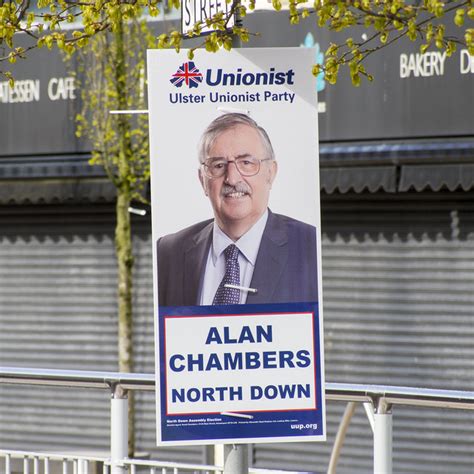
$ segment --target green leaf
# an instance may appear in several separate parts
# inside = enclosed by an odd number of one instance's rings
[[[299,23],[299,15],[297,14],[293,15],[290,15],[290,24],[295,25]]]
[[[312,75],[316,77],[321,71],[321,66],[318,64],[316,64],[312,66]]]
[[[282,7],[281,1],[279,0],[272,0],[272,4],[273,8],[277,11],[280,11]]]
[[[232,39],[231,37],[227,37],[224,41],[224,48],[225,50],[230,51],[232,48]]]
[[[446,49],[446,55],[449,57],[451,57],[454,52],[455,52],[457,48],[456,44],[452,41],[448,41],[448,43]]]
[[[465,14],[465,10],[463,9],[457,9],[456,12],[454,19],[454,23],[459,27],[461,27],[464,23]]]
[[[356,73],[356,74],[351,75],[352,84],[357,87],[359,87],[361,83],[361,79],[359,74]]]
[[[33,12],[29,12],[27,16],[27,28],[30,28],[32,24],[35,19],[35,14]]]

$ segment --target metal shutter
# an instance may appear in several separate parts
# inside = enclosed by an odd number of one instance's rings
[[[93,206],[13,206],[0,208],[0,364],[5,366],[117,371],[116,266],[113,244],[114,206],[97,204]],[[105,452],[109,446],[109,394],[103,390],[62,389],[1,384],[0,389],[0,443],[3,448],[34,450],[68,449]],[[136,258],[135,291],[136,313],[135,329],[136,371],[153,373],[153,324],[150,233],[148,219],[135,222],[137,233],[135,240]],[[142,394],[137,397],[137,449],[142,452],[152,452],[155,448],[155,420],[153,394]],[[160,450],[159,458],[195,462],[202,461],[202,447]]]

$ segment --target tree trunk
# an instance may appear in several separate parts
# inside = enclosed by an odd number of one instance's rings
[[[124,115],[119,115],[118,119],[120,147],[118,162],[119,185],[117,191],[115,243],[118,266],[118,313],[119,327],[118,334],[119,371],[124,372],[133,372],[132,318],[132,278],[133,262],[131,224],[129,209],[131,202],[131,187],[129,182],[130,168],[128,157],[131,147],[129,135],[129,123]],[[124,34],[123,29],[123,19],[118,24],[117,29],[114,33],[115,37],[116,56],[115,61],[116,88],[119,110],[125,110],[127,106],[126,71]],[[133,456],[135,450],[134,407],[133,392],[129,391],[129,439],[128,446],[129,456]]]
[[[133,264],[131,230],[129,209],[130,201],[129,195],[119,190],[117,195],[116,216],[115,244],[118,266],[118,338],[119,372],[133,372],[132,320],[132,276]],[[133,392],[129,391],[129,456],[134,455],[134,407]]]

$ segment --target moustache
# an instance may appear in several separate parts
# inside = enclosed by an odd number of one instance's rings
[[[226,184],[223,185],[221,191],[221,195],[225,197],[233,193],[241,193],[251,195],[251,189],[249,185],[243,182],[239,182],[234,185],[234,186]]]

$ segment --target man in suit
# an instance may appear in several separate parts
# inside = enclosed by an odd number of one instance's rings
[[[265,130],[246,114],[230,113],[216,118],[206,129],[201,139],[199,150],[199,178],[205,194],[210,200],[214,214],[214,219],[202,222],[159,239],[157,244],[159,301],[160,306],[175,306],[223,304],[309,302],[317,302],[316,231],[314,227],[291,218],[273,213],[268,209],[269,196],[278,168],[271,142]]]

